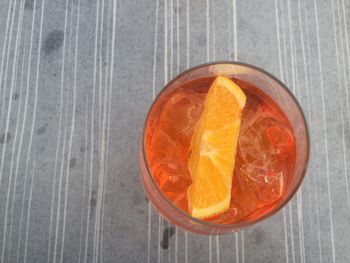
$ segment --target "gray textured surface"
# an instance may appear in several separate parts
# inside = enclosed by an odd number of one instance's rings
[[[348,262],[350,257],[350,213],[348,172],[350,165],[350,53],[349,49],[350,19],[350,2],[346,0],[233,1],[175,0],[1,0],[0,5],[0,80],[0,262],[262,262]],[[239,233],[220,237],[199,236],[177,229],[167,249],[162,249],[163,230],[168,226],[148,204],[138,179],[138,141],[146,111],[152,102],[152,98],[168,79],[190,66],[209,61],[230,59],[253,64],[263,68],[282,79],[298,97],[308,119],[312,146],[308,174],[297,196],[277,215],[254,227]]]

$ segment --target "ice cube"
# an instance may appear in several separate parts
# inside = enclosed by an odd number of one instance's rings
[[[281,124],[275,123],[275,125],[272,125],[266,128],[266,136],[269,140],[269,141],[272,145],[275,154],[280,155],[278,156],[282,159],[287,159],[291,152],[293,152],[294,144],[294,138],[290,129],[286,126]]]
[[[204,95],[200,94],[196,94],[181,92],[173,95],[167,102],[162,113],[160,120],[160,122],[165,124],[165,131],[170,137],[174,137],[178,140],[188,142],[189,138],[192,134],[195,125],[198,120],[203,109],[203,105]]]
[[[256,166],[253,164],[245,164],[240,167],[240,171],[238,174],[240,181],[240,183],[244,184],[244,188],[249,191],[255,194],[257,199],[262,202],[273,202],[277,200],[282,195],[285,184],[285,176],[286,178],[285,170],[275,171],[266,167]]]
[[[152,139],[152,151],[149,153],[150,157],[150,163],[153,165],[158,163],[162,161],[167,158],[172,157],[175,159],[179,158],[178,153],[176,149],[176,144],[166,133],[161,130],[157,130],[155,134]]]
[[[188,171],[187,167],[182,163],[175,160],[171,158],[163,161],[157,164],[152,170],[154,171],[154,175],[161,189],[165,193],[182,193],[186,191],[188,187],[191,183],[191,178]]]
[[[251,118],[245,121],[250,125],[246,125],[241,132],[238,145],[236,174],[241,188],[254,194],[257,200],[264,203],[276,201],[282,194],[286,183],[287,175],[287,164],[288,158],[294,146],[294,138],[291,132],[287,126],[279,122],[271,113],[266,112],[262,112],[256,115],[247,115]]]

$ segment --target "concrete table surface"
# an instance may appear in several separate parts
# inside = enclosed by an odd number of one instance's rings
[[[0,225],[0,262],[275,262],[350,262],[350,197],[349,192],[350,160],[350,2],[346,0],[271,0],[265,1],[215,0],[1,0],[0,5]],[[281,79],[299,99],[308,121],[312,147],[308,172],[300,190],[290,203],[276,215],[260,224],[240,232],[218,237],[202,236],[171,228],[172,238],[163,242],[164,233],[170,225],[150,206],[139,182],[138,165],[138,144],[144,118],[154,96],[167,81],[185,69],[198,64],[216,60],[236,60],[261,67]]]

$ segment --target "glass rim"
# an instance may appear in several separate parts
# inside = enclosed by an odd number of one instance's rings
[[[202,225],[215,228],[230,229],[236,229],[253,225],[275,214],[285,206],[294,196],[299,189],[305,177],[310,154],[310,140],[308,127],[304,113],[297,99],[284,83],[268,72],[256,66],[245,63],[233,61],[215,61],[207,63],[203,63],[185,70],[166,83],[153,100],[145,119],[142,135],[142,142],[141,142],[143,158],[148,174],[155,188],[162,198],[174,209],[183,216],[190,220]],[[165,195],[156,182],[152,174],[147,158],[145,141],[146,129],[150,114],[157,100],[169,87],[173,83],[180,78],[192,71],[201,68],[214,65],[225,65],[225,64],[242,66],[248,68],[255,70],[269,77],[278,83],[288,94],[293,100],[301,114],[303,123],[304,123],[306,135],[306,156],[301,173],[301,177],[300,179],[287,197],[276,207],[264,215],[256,219],[244,222],[229,224],[220,224],[206,221],[193,217],[186,212],[180,209]]]

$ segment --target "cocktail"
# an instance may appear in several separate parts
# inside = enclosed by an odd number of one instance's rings
[[[206,234],[222,234],[254,224],[275,213],[288,202],[298,188],[304,176],[309,154],[308,133],[304,116],[295,98],[281,82],[271,75],[258,68],[240,63],[223,62],[203,65],[187,70],[168,83],[155,100],[146,119],[140,151],[141,178],[147,195],[156,209],[167,219],[176,225],[191,231]]]

